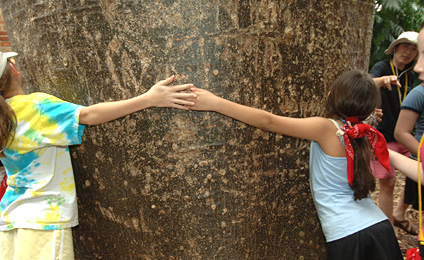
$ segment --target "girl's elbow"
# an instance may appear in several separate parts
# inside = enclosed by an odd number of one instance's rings
[[[273,128],[274,130],[274,125],[273,116],[269,114],[266,114],[263,118],[263,120],[262,120],[259,128],[266,131],[272,131]]]
[[[395,141],[399,141],[399,133],[395,132],[394,133],[394,138],[397,140]]]
[[[79,117],[79,124],[84,125],[96,125],[96,123],[93,117],[89,115],[89,113],[84,112],[86,111],[81,111]]]
[[[79,124],[84,125],[96,125],[100,124],[98,116],[90,107],[86,107],[81,109],[79,117]]]
[[[401,143],[403,139],[402,136],[403,138],[403,134],[401,132],[397,131],[395,131],[394,134],[394,138],[395,138],[397,142]]]
[[[84,125],[98,125],[102,123],[104,123],[98,120],[95,120],[97,119],[91,117],[91,119],[89,116],[88,118],[84,118],[79,120],[79,124]]]

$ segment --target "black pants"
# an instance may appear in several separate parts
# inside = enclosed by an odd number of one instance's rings
[[[338,240],[327,243],[327,259],[330,260],[341,260],[339,259],[348,260],[403,260],[403,257],[391,223],[387,219],[385,221],[378,223],[358,232]],[[352,221],[356,221],[353,218]]]
[[[417,182],[416,182],[411,179],[407,177],[405,179],[405,194],[404,203],[407,204],[411,204],[414,209],[417,210],[418,210],[419,206],[418,208],[418,197],[419,195],[418,190],[418,186]],[[424,201],[424,186],[421,190],[421,195]],[[422,204],[423,206],[423,202],[422,200]]]

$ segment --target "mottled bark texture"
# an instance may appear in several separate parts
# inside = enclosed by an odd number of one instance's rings
[[[322,115],[325,96],[333,80],[344,71],[353,68],[367,69],[372,30],[374,1],[334,0],[241,1],[225,0],[171,0],[155,1],[121,0],[0,0],[14,50],[21,54],[17,59],[27,79],[26,89],[47,92],[76,103],[87,105],[99,102],[127,98],[143,93],[157,81],[173,73],[178,75],[178,83],[190,82],[228,99],[282,115],[300,117]],[[325,244],[310,192],[308,178],[308,158],[309,142],[262,131],[217,114],[208,112],[187,112],[164,108],[152,108],[100,126],[87,128],[82,145],[72,148],[72,153],[79,200],[80,225],[73,231],[77,259],[324,259]]]

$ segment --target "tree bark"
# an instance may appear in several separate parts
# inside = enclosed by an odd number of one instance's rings
[[[24,73],[27,90],[47,92],[74,103],[89,105],[99,102],[129,98],[147,91],[155,82],[172,74],[178,75],[177,83],[192,83],[233,101],[287,116],[302,117],[322,115],[325,97],[334,79],[344,71],[355,68],[367,70],[372,32],[374,1],[336,0],[309,1],[303,0],[228,1],[186,0],[143,1],[131,0],[47,0],[43,1],[21,0],[0,0],[13,49],[19,53],[17,61]],[[325,244],[309,188],[308,165],[309,142],[259,130],[215,113],[207,112],[188,112],[164,108],[152,108],[100,126],[87,128],[81,146],[71,148],[79,201],[79,226],[74,229],[75,254],[78,259],[325,259]]]

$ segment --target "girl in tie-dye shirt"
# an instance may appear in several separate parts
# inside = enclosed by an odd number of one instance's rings
[[[0,203],[0,259],[26,260],[49,259],[73,259],[72,234],[70,229],[78,224],[75,184],[68,145],[80,144],[85,125],[94,125],[109,121],[149,107],[171,107],[185,109],[194,103],[185,99],[196,96],[191,93],[179,93],[190,88],[192,84],[168,86],[175,78],[171,77],[156,84],[146,93],[131,99],[115,102],[101,103],[86,107],[70,103],[44,93],[25,94],[23,90],[23,78],[12,57],[17,53],[0,53],[0,137],[1,160],[6,169],[8,187]]]

